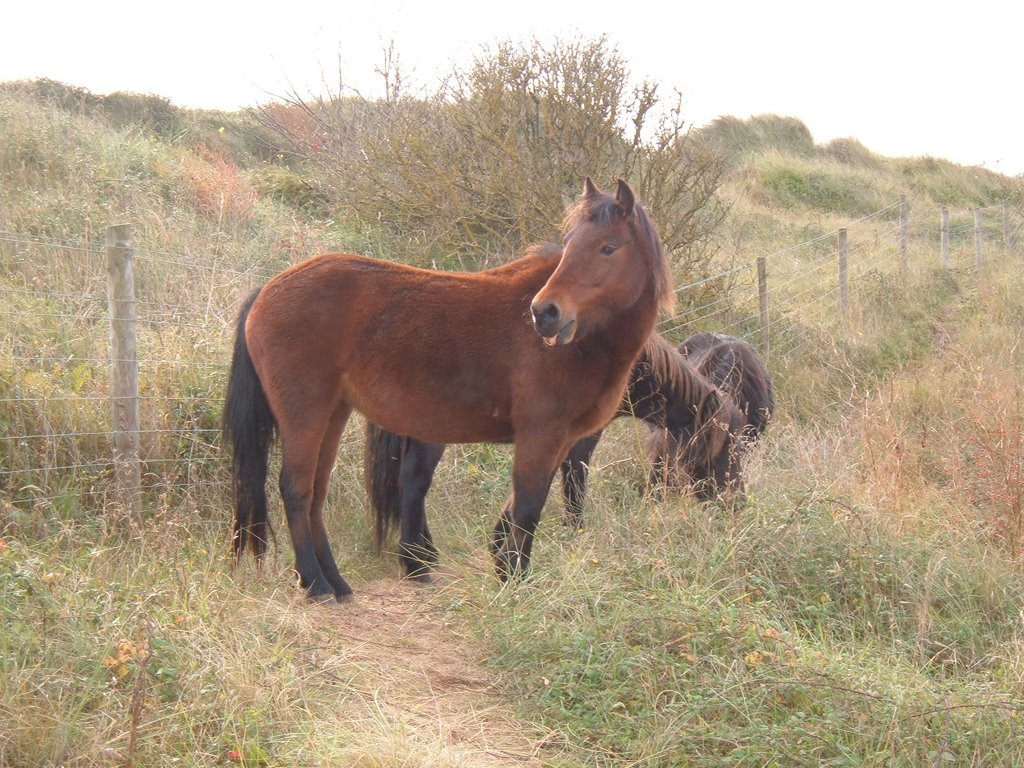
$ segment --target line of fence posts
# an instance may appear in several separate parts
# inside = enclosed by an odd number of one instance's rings
[[[949,211],[945,208],[941,210],[940,251],[941,264],[943,268],[949,268],[950,252],[950,234]]]
[[[134,289],[133,251],[129,224],[107,227],[105,239],[108,275],[108,299],[111,335],[111,396],[114,470],[116,487],[116,503],[129,518],[137,518],[141,509],[141,463],[139,439],[139,399],[136,307]],[[761,351],[767,358],[770,350],[770,325],[767,264],[765,255],[756,259],[758,291]],[[848,269],[848,237],[846,227],[839,229],[837,246],[839,303],[842,317],[849,316]],[[899,246],[901,266],[905,273],[908,265],[909,219],[906,196],[901,196],[899,206]],[[948,209],[941,210],[940,251],[942,267],[948,267],[950,259],[950,217]],[[983,267],[982,209],[974,209],[975,265],[980,275]],[[1010,206],[1008,202],[1002,206],[1002,230],[1004,250],[1009,253],[1011,247]]]
[[[1003,242],[1004,252],[1009,253],[1011,249],[1010,216],[1010,207],[1009,202],[1004,202],[1002,208]]]
[[[909,259],[908,255],[909,249],[909,212],[908,203],[906,195],[900,195],[899,209],[900,253],[900,263],[904,274],[906,274],[908,269]]]
[[[768,358],[770,351],[770,322],[768,298],[767,261],[765,255],[756,258],[760,327],[760,344],[762,353]],[[848,268],[848,231],[846,227],[838,229],[837,236],[838,288],[840,310],[843,317],[849,316]],[[899,248],[901,269],[906,275],[909,265],[909,208],[906,195],[901,195],[899,202]],[[941,211],[940,234],[940,260],[943,268],[950,267],[950,211],[944,207]],[[975,264],[978,275],[982,273],[984,267],[983,254],[983,237],[982,208],[973,209],[974,220]],[[1010,202],[1004,202],[1002,206],[1002,237],[1004,253],[1010,253],[1012,243]]]
[[[982,213],[980,208],[974,209],[974,228],[975,250],[975,264],[977,272],[980,274],[983,268],[982,253]]]
[[[974,225],[975,257],[975,267],[980,275],[984,268],[983,249],[984,238],[983,231],[982,208],[973,209]],[[941,211],[940,247],[941,263],[943,267],[949,267],[950,257],[950,214],[948,209],[944,208]],[[1009,253],[1011,249],[1010,203],[1005,201],[1002,205],[1002,241],[1004,253]]]
[[[840,310],[844,318],[848,316],[849,312],[849,302],[847,272],[848,263],[847,228],[840,228],[838,231],[838,279]]]
[[[841,312],[845,317],[849,311],[847,278],[848,266],[847,228],[838,229],[837,247],[839,291]],[[908,208],[906,196],[901,196],[899,205],[900,263],[905,275],[908,267],[909,221]],[[976,207],[973,211],[974,225],[975,265],[977,274],[981,275],[984,269],[983,250],[984,239],[982,209]],[[940,255],[942,267],[948,268],[950,260],[950,215],[948,209],[942,208],[941,213],[940,236]],[[1010,215],[1010,206],[1008,202],[1002,204],[1002,235],[1004,252],[1009,253],[1011,246]],[[761,316],[766,317],[766,309]],[[762,333],[762,339],[767,334]]]
[[[761,330],[761,350],[766,359],[769,355],[770,347],[769,318],[767,280],[767,268],[765,256],[758,256],[757,261],[758,287],[759,303],[759,310]]]

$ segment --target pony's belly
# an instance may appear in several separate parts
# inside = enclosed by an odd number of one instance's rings
[[[356,403],[356,409],[367,418],[392,432],[427,442],[440,443],[510,442],[514,435],[514,430],[505,410],[496,405],[489,408],[469,406],[455,402],[440,403],[418,398],[395,398],[384,401],[373,399]]]
[[[472,423],[463,418],[457,421],[429,419],[393,420],[390,415],[384,414],[377,418],[369,414],[363,414],[368,418],[393,432],[427,442],[443,444],[489,442],[511,442],[514,436],[511,426],[505,423],[491,422]]]

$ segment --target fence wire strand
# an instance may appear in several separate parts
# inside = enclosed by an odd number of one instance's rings
[[[82,410],[90,414],[119,399],[106,392],[111,357],[95,347],[109,332],[105,274],[95,272],[106,251],[91,238],[77,242],[0,230],[0,248],[10,245],[4,257],[10,274],[20,276],[3,287],[7,297],[0,314],[21,324],[33,320],[60,330],[43,342],[35,338],[0,337],[0,351],[7,367],[0,367],[0,405],[7,413],[6,434],[0,429],[0,502],[18,506],[48,504],[64,498],[103,499],[111,489],[113,429],[72,427]],[[224,255],[174,253],[150,248],[134,248],[136,282],[147,287],[135,301],[141,355],[137,365],[145,385],[137,397],[143,420],[138,436],[146,489],[188,497],[203,489],[227,494],[221,471],[218,415],[235,313],[243,295],[287,264],[277,257],[239,267]],[[660,332],[674,339],[700,329],[737,335],[758,347],[762,337],[757,265],[762,260],[767,276],[769,362],[785,358],[813,340],[839,333],[859,306],[859,290],[869,275],[899,272],[901,223],[886,218],[901,207],[898,201],[847,224],[848,305],[843,312],[836,255],[837,231],[826,232],[752,260],[747,259],[674,288],[690,304],[657,325]],[[1024,242],[1024,210],[1019,206],[990,205],[977,210],[986,258],[992,253],[1010,253]],[[917,255],[926,246],[939,266],[940,207],[928,206],[910,212],[909,227]],[[974,211],[949,211],[950,264],[963,261],[974,253],[977,228]],[[164,285],[148,285],[148,272],[157,266],[182,270],[182,282],[206,291],[206,307],[199,310],[173,294],[160,298]],[[350,427],[338,450],[356,454],[362,446],[361,430]],[[173,334],[175,341],[187,340],[184,354],[164,355],[162,339]],[[170,382],[167,372],[184,369],[196,372],[194,383]],[[80,477],[91,478],[84,488],[66,491]],[[43,253],[59,259],[50,276]],[[67,377],[79,391],[67,391],[61,377]],[[72,259],[70,254],[88,254],[89,259]]]

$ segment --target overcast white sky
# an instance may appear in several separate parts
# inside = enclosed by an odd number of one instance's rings
[[[797,0],[671,2],[547,0],[420,0],[300,0],[245,3],[187,0],[170,3],[14,0],[5,7],[0,35],[0,81],[48,76],[101,94],[121,90],[161,95],[180,106],[231,110],[261,102],[294,89],[303,94],[320,90],[325,77],[334,86],[340,58],[347,80],[365,86],[377,83],[372,73],[389,41],[395,41],[404,73],[429,86],[437,82],[436,73],[468,59],[483,45],[505,39],[595,37],[605,33],[630,65],[633,77],[653,79],[684,94],[684,117],[699,126],[721,115],[781,114],[803,119],[819,143],[838,137],[855,137],[874,152],[889,156],[929,155],[1014,175],[1024,173],[1024,87],[1024,3],[1014,0],[975,0],[969,3]]]

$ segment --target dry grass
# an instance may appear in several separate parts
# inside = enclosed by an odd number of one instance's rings
[[[357,602],[333,607],[307,605],[293,587],[284,530],[263,573],[227,561],[227,485],[216,433],[232,315],[247,287],[295,259],[351,236],[336,224],[310,220],[248,186],[249,175],[141,132],[66,115],[2,94],[0,229],[34,234],[30,241],[0,241],[0,392],[6,453],[0,503],[0,765],[686,766],[1015,764],[1024,762],[1018,734],[1024,703],[1024,576],[1020,564],[1022,286],[1014,260],[993,260],[988,277],[917,267],[899,277],[887,218],[850,234],[861,263],[845,320],[815,291],[832,272],[832,244],[813,243],[772,263],[772,288],[789,309],[773,316],[771,367],[779,397],[778,417],[748,465],[748,504],[730,511],[649,495],[637,462],[644,432],[638,423],[618,420],[597,450],[584,532],[570,536],[553,493],[537,541],[533,579],[503,588],[494,577],[485,541],[509,483],[510,450],[481,445],[449,451],[428,503],[432,527],[443,554],[443,580],[429,590],[401,583],[394,557],[373,555],[359,469],[362,448],[356,423],[341,449],[330,499],[329,530]],[[142,520],[116,525],[105,504],[107,467],[62,470],[106,453],[105,375],[103,265],[89,238],[116,214],[136,222],[147,462],[148,493]],[[828,231],[843,217],[833,212],[772,208],[750,198],[733,210],[738,260]],[[934,247],[915,238],[914,265],[934,263]],[[939,164],[935,184],[957,185],[954,169]],[[733,320],[751,316],[745,297],[727,308]],[[972,178],[962,195],[987,194],[986,179]],[[793,172],[814,170],[805,157]],[[816,172],[836,173],[833,159]]]
[[[448,600],[444,587],[430,592],[392,578],[362,586],[355,604],[334,607],[310,606],[290,584],[290,570],[277,564],[253,582],[251,565],[230,576],[220,529],[204,528],[181,517],[150,522],[143,534],[84,553],[73,544],[87,534],[66,527],[55,539],[76,558],[57,565],[51,538],[30,549],[18,538],[6,540],[0,563],[6,587],[3,600],[19,600],[19,616],[6,615],[2,693],[5,728],[0,744],[0,763],[15,765],[58,763],[67,765],[154,764],[186,759],[193,765],[329,764],[455,766],[534,765],[542,731],[514,724],[506,699],[472,658],[480,653],[471,641],[449,629],[441,606]]]

